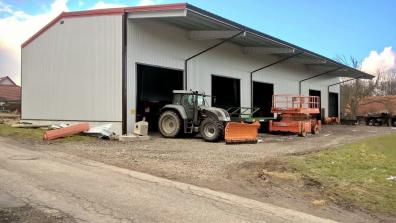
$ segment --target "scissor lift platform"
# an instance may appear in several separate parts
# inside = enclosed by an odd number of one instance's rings
[[[278,119],[274,121],[270,120],[269,123],[269,128],[270,132],[289,132],[296,133],[304,137],[309,131],[313,134],[318,134],[321,129],[321,121],[312,118],[311,116],[314,114],[319,114],[320,112],[319,104],[320,98],[316,96],[287,95],[286,95],[273,95],[272,107],[271,111],[277,114]]]

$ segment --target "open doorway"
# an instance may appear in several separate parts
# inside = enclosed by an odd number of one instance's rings
[[[329,106],[328,110],[329,114],[329,117],[337,117],[339,116],[338,101],[338,93],[335,93],[329,92]]]
[[[172,103],[173,94],[173,90],[179,90],[183,89],[183,71],[179,70],[145,65],[137,64],[136,70],[137,72],[137,97],[136,120],[140,122],[144,117],[149,124],[149,131],[157,131],[158,129],[157,123],[160,113],[160,109],[167,104]]]
[[[272,98],[274,91],[274,85],[272,84],[257,82],[253,82],[253,107],[257,107],[261,108],[253,115],[256,117],[273,117],[273,113],[271,113],[272,103]]]
[[[238,79],[231,78],[212,75],[212,106],[227,109],[231,107],[240,107],[240,80]]]
[[[322,116],[321,102],[322,100],[321,95],[321,91],[315,90],[309,90],[309,96],[316,96],[320,98],[319,103],[319,109],[320,113],[316,115],[315,115],[317,120],[321,120]]]

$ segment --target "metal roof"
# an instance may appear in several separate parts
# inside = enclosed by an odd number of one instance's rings
[[[22,49],[44,32],[45,32],[52,26],[64,18],[86,16],[93,16],[113,14],[124,14],[153,13],[150,19],[155,19],[192,31],[200,30],[209,31],[243,31],[245,35],[240,35],[230,41],[245,48],[258,48],[262,47],[275,48],[280,52],[272,52],[271,55],[280,59],[289,57],[296,54],[292,59],[285,61],[289,63],[303,64],[319,73],[337,69],[337,70],[328,74],[337,77],[344,77],[370,79],[374,76],[353,68],[347,66],[338,62],[318,54],[287,42],[245,26],[219,16],[189,4],[185,3],[173,4],[146,6],[128,7],[122,8],[102,9],[72,12],[63,12],[57,17],[34,35],[22,44]],[[183,14],[176,15],[171,13],[182,10]],[[166,13],[167,11],[170,14],[163,14],[156,17],[154,13]]]
[[[289,57],[294,54],[300,54],[285,62],[306,65],[311,69],[317,71],[317,73],[325,72],[331,70],[336,70],[333,72],[326,74],[337,77],[343,77],[367,79],[373,78],[373,76],[359,70],[355,69],[323,56],[295,45],[237,23],[214,14],[194,6],[190,4],[186,4],[186,12],[185,16],[161,16],[157,18],[153,18],[176,26],[184,29],[190,31],[202,30],[206,31],[210,30],[217,31],[244,31],[246,35],[241,35],[229,41],[243,47],[264,47],[281,49],[285,49],[285,52],[279,53],[274,52],[274,53],[269,54],[280,59]]]

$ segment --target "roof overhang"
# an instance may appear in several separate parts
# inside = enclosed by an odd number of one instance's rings
[[[288,57],[295,54],[300,54],[286,61],[287,63],[300,64],[305,66],[310,70],[316,71],[320,73],[329,70],[339,69],[326,75],[336,77],[345,77],[367,79],[373,78],[373,76],[358,70],[350,67],[328,58],[305,49],[276,38],[239,24],[186,3],[185,8],[181,8],[165,12],[161,11],[151,12],[132,12],[127,15],[132,19],[138,19],[143,18],[156,20],[177,26],[188,31],[188,36],[191,40],[200,41],[218,39],[220,40],[229,38],[239,32],[244,31],[244,34],[232,39],[231,42],[240,46],[243,54],[249,54],[258,56],[263,55],[270,55],[280,59]]]
[[[258,56],[263,55],[270,55],[280,59],[289,57],[296,54],[299,54],[286,62],[288,63],[301,64],[310,69],[320,72],[339,68],[337,71],[327,74],[336,77],[344,77],[368,79],[374,78],[373,76],[318,54],[266,34],[255,30],[196,7],[189,4],[184,3],[177,4],[146,6],[94,10],[75,12],[67,12],[63,13],[24,43],[22,44],[22,48],[26,46],[43,32],[63,18],[71,17],[100,15],[111,14],[127,14],[129,19],[151,19],[156,20],[177,26],[188,31],[188,36],[191,40],[200,41],[218,39],[226,39],[234,35],[243,31],[243,35],[234,38],[230,41],[235,44],[241,46],[242,53],[254,55]]]

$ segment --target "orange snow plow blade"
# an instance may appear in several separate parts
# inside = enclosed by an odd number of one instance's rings
[[[258,139],[258,129],[260,128],[260,124],[259,122],[255,122],[251,124],[234,122],[230,122],[226,125],[225,132],[225,142],[228,143],[257,143]]]

